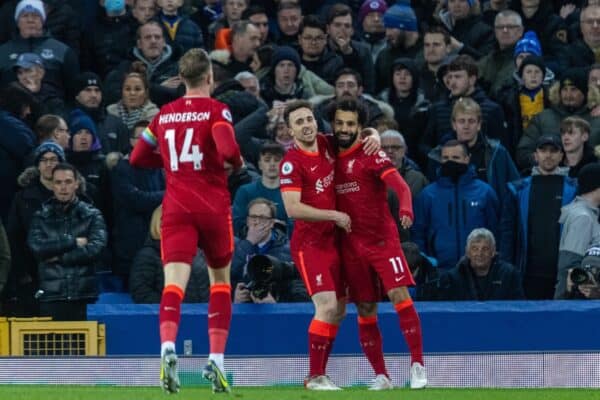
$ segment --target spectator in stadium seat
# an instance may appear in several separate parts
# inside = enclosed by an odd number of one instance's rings
[[[106,226],[99,210],[78,198],[76,193],[79,185],[78,172],[72,165],[61,163],[54,168],[52,178],[53,198],[47,202],[34,214],[28,234],[27,242],[38,263],[40,304],[40,315],[53,317],[54,320],[70,320],[81,321],[87,319],[86,306],[98,298],[98,284],[96,276],[96,268],[100,260],[100,256],[107,242]]]
[[[415,214],[415,223],[411,230],[411,238],[426,255],[436,258],[440,268],[453,268],[462,256],[468,233],[477,228],[484,227],[491,230],[495,229],[498,221],[499,205],[497,197],[491,186],[477,179],[474,167],[469,165],[469,157],[466,145],[454,139],[443,144],[441,151],[441,163],[438,179],[424,188],[417,198],[414,206]]]
[[[365,92],[372,95],[376,94],[375,79],[375,71],[374,66],[368,45],[358,40],[353,40],[354,31],[353,24],[353,15],[352,10],[345,4],[337,3],[330,7],[327,16],[327,23],[328,43],[329,49],[342,57],[345,67],[355,70],[360,74]]]
[[[597,22],[600,17],[600,5],[596,4],[592,4],[582,8],[580,16],[580,30],[583,37],[571,44],[568,48],[567,59],[562,61],[566,61],[566,67],[588,67],[596,63],[596,58],[595,53],[600,47],[600,36],[598,33]]]
[[[297,51],[291,47],[287,46],[280,46],[275,49],[272,60],[270,72],[260,80],[262,97],[270,108],[276,101],[284,102],[288,100],[299,99],[306,99],[312,97],[313,93],[306,88],[298,76],[302,67],[301,61]]]
[[[138,60],[131,64],[131,68],[124,78],[121,90],[121,99],[117,102],[106,107],[108,113],[121,119],[123,123],[129,130],[133,129],[134,125],[141,120],[151,121],[154,116],[158,113],[159,109],[150,99],[150,89],[146,72],[146,66]]]
[[[248,6],[249,0],[221,0],[222,8],[222,14],[213,23],[208,26],[208,38],[207,45],[209,49],[215,48],[215,38],[219,36],[219,30],[232,28],[233,24],[241,20],[242,14]]]
[[[513,55],[515,46],[520,39],[524,32],[523,27],[522,20],[519,14],[511,10],[506,10],[497,14],[494,23],[495,41],[493,50],[489,53],[484,55],[478,62],[480,82],[493,99],[500,88],[508,82],[511,82],[515,67]]]
[[[587,249],[596,244],[600,244],[600,225],[599,221],[600,193],[600,163],[596,162],[582,168],[577,176],[578,184],[578,196],[568,205],[562,208],[561,215],[559,221],[562,225],[559,247],[558,264],[558,280],[555,292],[554,298],[561,298],[567,288],[566,283],[568,270],[574,266],[580,265]],[[596,285],[600,284],[599,280]]]
[[[572,279],[573,271],[576,266],[574,267],[568,270],[568,275],[565,294],[559,298],[570,299],[600,299],[600,284],[596,277],[579,284],[574,284]],[[583,259],[579,265],[579,268],[597,274],[597,271],[600,271],[600,244],[596,244],[588,249],[585,254]]]
[[[490,0],[487,4],[483,4],[482,15],[482,21],[490,26],[494,26],[495,16],[500,12],[508,9],[510,1],[508,0]]]
[[[374,64],[379,53],[386,46],[386,31],[383,21],[383,17],[388,8],[386,2],[383,0],[364,0],[357,14],[357,21],[359,25],[359,32],[360,40],[370,46],[370,53]]]
[[[6,226],[7,234],[10,240],[12,265],[4,298],[4,311],[11,316],[31,317],[38,315],[39,311],[37,301],[33,298],[38,288],[38,277],[37,264],[31,251],[27,245],[27,235],[34,213],[40,209],[45,202],[53,196],[52,187],[52,170],[59,163],[65,161],[65,154],[62,147],[52,141],[43,143],[34,150],[33,157],[34,166],[26,169],[19,177],[18,181],[21,189],[15,196]]]
[[[392,82],[390,78],[390,73],[393,63],[397,58],[401,57],[413,59],[419,62],[422,60],[422,38],[418,29],[418,22],[409,1],[404,0],[398,2],[387,10],[384,15],[383,21],[385,29],[386,43],[385,47],[381,50],[375,62],[376,79],[375,84],[375,94],[390,86]]]
[[[239,21],[234,23],[230,29],[230,42],[224,54],[218,56],[223,56],[224,60],[218,60],[231,78],[238,73],[245,71],[252,71],[252,63],[254,55],[260,44],[260,32],[258,28],[248,21]],[[217,60],[214,56],[217,51],[211,52],[211,60]]]
[[[467,238],[465,254],[456,267],[450,270],[446,276],[442,285],[442,299],[452,301],[463,300],[478,301],[501,300],[520,300],[524,299],[521,276],[513,266],[499,258],[496,253],[496,242],[493,233],[484,228],[473,229]]]
[[[239,303],[251,302],[256,303],[265,303],[288,302],[308,301],[308,296],[300,279],[296,279],[295,268],[292,263],[288,240],[286,234],[275,228],[276,205],[269,200],[262,198],[257,198],[248,203],[247,216],[247,228],[243,239],[236,239],[231,271],[231,280],[234,291],[234,302]],[[255,255],[268,255],[283,264],[278,268],[285,279],[276,280],[264,299],[256,298],[246,286],[251,281],[248,272],[248,263]],[[290,275],[295,277],[290,279]]]
[[[206,50],[208,51],[214,49],[214,31],[212,35],[209,34],[210,26],[216,21],[222,18],[223,14],[222,6],[223,2],[220,0],[206,0],[198,4],[200,5],[195,8],[195,12],[190,15],[191,19],[201,28],[205,42]]]
[[[164,274],[160,246],[160,224],[162,213],[162,207],[158,207],[152,214],[150,225],[149,235],[145,243],[133,259],[130,276],[129,289],[135,303],[151,303],[156,304],[160,303],[161,294],[164,287]],[[183,301],[187,303],[207,303],[209,296],[209,280],[206,260],[202,250],[198,249],[192,263],[191,275],[187,286],[185,296]]]
[[[192,48],[205,48],[202,32],[196,23],[186,15],[182,13],[183,0],[156,0],[159,12],[156,18],[162,25],[167,43],[173,47],[179,46],[184,52]]]
[[[273,42],[269,26],[269,22],[268,15],[264,7],[257,5],[251,5],[243,12],[242,16],[242,20],[247,20],[257,27],[260,33],[260,46]]]
[[[104,77],[122,62],[127,59],[129,51],[134,44],[135,36],[135,21],[127,10],[124,3],[121,8],[114,9],[112,4],[119,5],[113,1],[98,0],[99,5],[94,28],[87,32],[83,37],[81,57],[83,70],[96,72],[99,76]]]
[[[0,71],[3,86],[15,80],[13,69],[15,55],[27,52],[34,53],[45,59],[45,73],[43,81],[55,89],[60,97],[65,98],[71,79],[79,73],[79,62],[76,52],[65,44],[51,37],[44,29],[46,14],[43,3],[39,0],[23,0],[18,3],[14,15],[18,30],[15,36],[0,46]]]
[[[66,122],[63,118],[57,115],[45,114],[38,119],[35,126],[35,130],[38,140],[38,144],[48,141],[52,141],[58,144],[62,149],[64,151],[69,148],[70,138],[70,132]]]
[[[136,45],[131,48],[126,59],[119,64],[115,69],[106,76],[103,94],[106,104],[115,103],[121,96],[121,90],[124,77],[131,69],[134,62],[140,62],[146,66],[146,74],[149,85],[150,97],[154,103],[161,106],[173,100],[183,94],[179,90],[181,83],[178,77],[178,60],[181,55],[180,49],[166,44],[163,31],[161,25],[155,21],[150,21],[136,29]]]
[[[158,11],[156,0],[134,0],[131,10],[132,17],[136,20],[138,25],[142,25],[146,23],[155,17]]]
[[[325,23],[321,21],[319,17],[314,15],[308,15],[302,21],[298,35],[298,39],[302,64],[308,69],[333,86],[336,73],[344,66],[342,58],[327,48],[327,29]]]
[[[272,202],[276,208],[276,212],[274,216],[278,228],[289,235],[292,225],[287,216],[279,189],[280,184],[279,169],[280,162],[285,152],[283,147],[279,144],[275,143],[265,143],[260,150],[258,165],[261,175],[260,180],[241,186],[236,193],[232,206],[232,212],[234,231],[237,236],[240,236],[247,226],[248,204],[256,198],[264,198]]]
[[[494,33],[491,27],[482,21],[478,11],[479,5],[473,0],[452,0],[447,2],[446,9],[442,9],[439,14],[440,21],[448,30],[452,38],[452,44],[453,50],[462,52],[460,54],[467,54],[477,60],[492,51],[494,46]]]
[[[561,208],[571,202],[575,196],[577,182],[567,176],[569,169],[558,167],[564,155],[559,136],[545,135],[538,139],[534,156],[537,163],[529,177],[508,183],[508,195],[504,201],[499,230],[500,257],[514,265],[523,278],[523,288],[527,299],[553,299],[557,277],[558,251],[561,227],[559,221]]]
[[[426,98],[432,102],[441,100],[448,95],[448,90],[441,79],[438,79],[438,71],[443,63],[448,63],[448,58],[451,50],[450,46],[451,42],[450,36],[444,28],[439,26],[433,26],[426,31],[423,36],[423,53],[424,63],[419,68],[419,81],[420,87],[424,92]]]
[[[277,28],[275,41],[278,46],[290,46],[294,48],[298,48],[298,36],[303,18],[302,8],[298,1],[282,0],[278,3],[276,18]]]
[[[423,254],[416,243],[408,241],[402,241],[402,248],[414,280],[417,286],[408,289],[412,298],[418,301],[430,301],[441,300],[441,294],[440,283],[445,273],[441,273],[434,259]]]
[[[125,154],[129,151],[129,132],[124,124],[119,117],[107,113],[103,100],[103,92],[104,90],[102,82],[98,75],[92,72],[83,72],[73,80],[74,96],[71,106],[82,110],[89,116],[95,124],[102,148],[103,153],[118,152]]]
[[[561,133],[561,139],[565,155],[561,164],[562,166],[569,167],[569,177],[576,178],[582,168],[587,165],[598,161],[593,150],[589,144],[590,132],[590,124],[585,120],[579,117],[567,117],[561,123],[560,131]]]
[[[110,171],[110,181],[113,205],[112,209],[113,215],[112,239],[113,261],[112,269],[113,273],[121,278],[125,288],[128,288],[131,266],[134,256],[142,247],[147,237],[152,213],[162,202],[165,186],[164,174],[162,169],[144,169],[132,167],[129,163],[129,155],[125,155]],[[149,121],[138,121],[132,131],[130,141],[132,149],[144,130],[148,125]]]

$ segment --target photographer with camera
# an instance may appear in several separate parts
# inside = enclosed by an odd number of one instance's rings
[[[567,271],[575,266],[579,266],[586,251],[590,246],[600,243],[600,225],[598,221],[600,202],[600,163],[593,163],[585,166],[580,170],[577,177],[578,185],[578,196],[569,204],[562,208],[559,221],[562,225],[559,247],[558,266],[558,280],[555,291],[554,299],[563,298],[566,289]]]
[[[600,299],[600,243],[587,250],[580,266],[568,270],[566,287],[567,287],[564,297],[566,299]]]
[[[264,198],[257,198],[248,203],[247,230],[243,239],[236,239],[231,272],[232,287],[235,287],[234,296],[234,303],[267,303],[308,301],[308,296],[291,260],[289,241],[284,232],[274,228],[276,212],[276,205],[271,201]]]

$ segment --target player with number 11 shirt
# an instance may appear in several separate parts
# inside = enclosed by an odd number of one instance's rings
[[[142,167],[164,167],[166,175],[166,189],[162,205],[161,238],[161,254],[164,267],[165,282],[159,312],[159,323],[161,343],[161,385],[166,392],[175,393],[179,391],[179,379],[177,375],[175,345],[181,312],[180,308],[190,274],[192,260],[199,246],[203,250],[209,266],[210,292],[208,311],[208,328],[210,351],[208,363],[201,374],[212,382],[214,392],[230,391],[223,369],[223,359],[231,318],[230,266],[233,249],[233,241],[230,197],[224,163],[230,163],[235,170],[243,164],[236,141],[229,109],[223,104],[209,97],[213,82],[211,63],[205,50],[191,49],[179,60],[179,74],[186,87],[186,95],[162,107],[143,134],[132,153],[130,161],[132,165]]]

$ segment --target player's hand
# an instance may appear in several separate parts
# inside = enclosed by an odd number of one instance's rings
[[[365,128],[361,133],[361,137],[363,137],[362,142],[364,146],[364,150],[365,154],[370,155],[376,154],[381,148],[381,140],[377,131],[373,128]]]
[[[337,226],[343,229],[347,232],[351,232],[351,220],[348,214],[342,212],[336,211],[334,211],[334,215],[333,220]]]
[[[88,242],[87,238],[83,237],[77,237],[76,239],[76,243],[78,247],[82,247],[88,244]]]
[[[250,291],[248,290],[243,282],[239,282],[236,286],[234,293],[234,303],[247,303],[252,301],[251,297],[250,296]]]
[[[408,229],[412,226],[413,222],[411,218],[407,216],[402,216],[400,219],[400,223],[403,229]]]
[[[274,304],[277,302],[276,301],[270,292],[264,298],[260,299],[257,298],[250,293],[250,297],[251,297],[253,303],[258,304]]]

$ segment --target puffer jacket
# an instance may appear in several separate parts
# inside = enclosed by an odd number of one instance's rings
[[[32,220],[27,242],[38,262],[39,286],[44,294],[39,298],[41,302],[79,300],[96,301],[98,294],[98,284],[96,276],[96,268],[102,252],[107,242],[107,236],[106,227],[100,211],[88,204],[76,198],[66,206],[53,198],[43,205],[42,209],[35,213]],[[75,239],[79,237],[86,237],[88,242],[85,246],[78,246]]]

